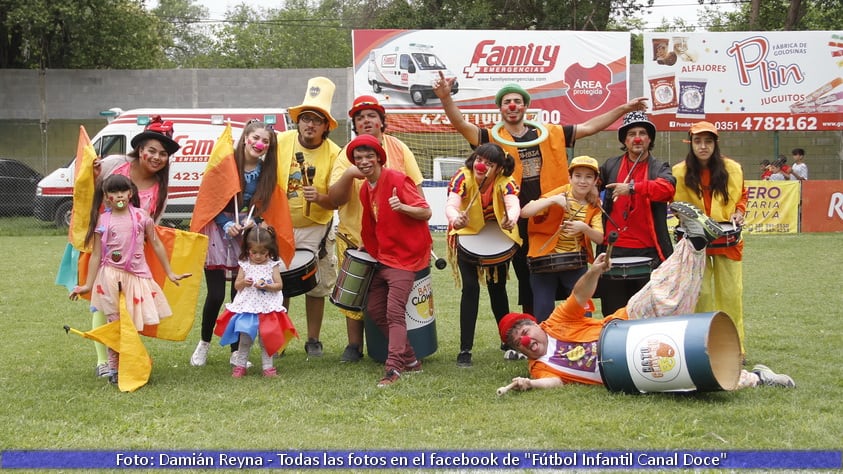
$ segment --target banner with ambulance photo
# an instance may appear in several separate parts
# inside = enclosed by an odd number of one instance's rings
[[[509,83],[517,83],[527,90],[532,98],[530,110],[540,109],[538,120],[547,123],[563,124],[581,123],[627,102],[628,88],[628,56],[630,49],[630,34],[623,32],[457,30],[354,30],[353,35],[354,66],[354,95],[374,95],[388,109],[441,109],[441,103],[431,89],[441,70],[447,77],[457,78],[451,95],[462,112],[468,113],[474,110],[495,110],[495,95],[500,88]]]
[[[778,32],[714,32],[692,33],[664,32],[644,33],[644,90],[651,100],[651,119],[660,131],[687,131],[691,124],[701,120],[712,122],[721,131],[744,131],[843,130],[843,31],[782,31]]]

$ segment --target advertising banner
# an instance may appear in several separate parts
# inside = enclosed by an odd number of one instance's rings
[[[798,227],[800,192],[800,181],[772,181],[746,180],[745,184],[748,194],[748,199],[743,232],[763,234],[778,233],[798,233]]]
[[[644,33],[644,93],[651,98],[651,118],[658,130],[685,131],[694,123],[703,120],[714,123],[719,130],[744,131],[843,130],[843,31],[782,31],[778,32],[708,32],[694,33],[662,32]]]
[[[440,72],[457,79],[451,93],[457,105],[463,112],[496,110],[495,95],[500,88],[509,83],[517,83],[527,90],[532,98],[530,108],[538,111],[537,120],[546,123],[564,124],[581,123],[627,102],[628,90],[627,82],[630,35],[624,32],[453,30],[355,30],[353,34],[354,66],[354,95],[374,95],[388,109],[441,109],[441,103],[432,90]]]
[[[802,181],[802,211],[801,232],[843,232],[843,181],[820,180]]]

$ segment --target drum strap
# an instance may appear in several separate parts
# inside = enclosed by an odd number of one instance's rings
[[[327,251],[326,247],[327,239],[330,233],[333,222],[333,215],[331,219],[327,224],[325,232],[319,244],[318,253],[318,259],[321,260],[327,256]]]

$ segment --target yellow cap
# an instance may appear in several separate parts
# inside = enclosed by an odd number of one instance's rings
[[[576,167],[586,167],[592,169],[595,173],[599,174],[599,166],[597,160],[589,156],[582,155],[574,158],[571,162],[568,167],[569,173]]]

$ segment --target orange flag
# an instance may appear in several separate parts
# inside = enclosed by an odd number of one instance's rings
[[[152,361],[126,308],[125,294],[121,292],[120,297],[120,319],[83,333],[84,337],[100,342],[120,354],[118,370],[118,388],[124,392],[133,392],[147,383],[151,373]]]
[[[286,193],[282,191],[280,186],[275,186],[268,209],[264,212],[262,216],[265,222],[276,230],[276,235],[279,251],[279,256],[289,269],[295,253],[295,245],[291,215],[288,201]]]
[[[98,158],[84,126],[80,126],[75,163],[75,176],[73,192],[73,205],[69,229],[68,238],[71,245],[78,250],[90,252],[91,246],[86,246],[84,241],[89,227],[91,210],[95,191],[94,161]]]
[[[198,232],[216,217],[225,207],[236,194],[240,192],[240,179],[234,155],[234,149],[231,126],[229,123],[214,145],[200,185],[189,229],[193,232]]]
[[[146,325],[140,333],[146,336],[175,341],[184,341],[195,323],[195,313],[202,282],[202,277],[208,244],[207,236],[200,234],[162,226],[156,226],[156,232],[164,247],[173,272],[177,274],[192,273],[191,277],[180,280],[178,286],[169,280],[163,268],[155,255],[151,245],[145,245],[145,255],[154,279],[162,289],[173,314],[169,317],[161,320],[160,325]]]

